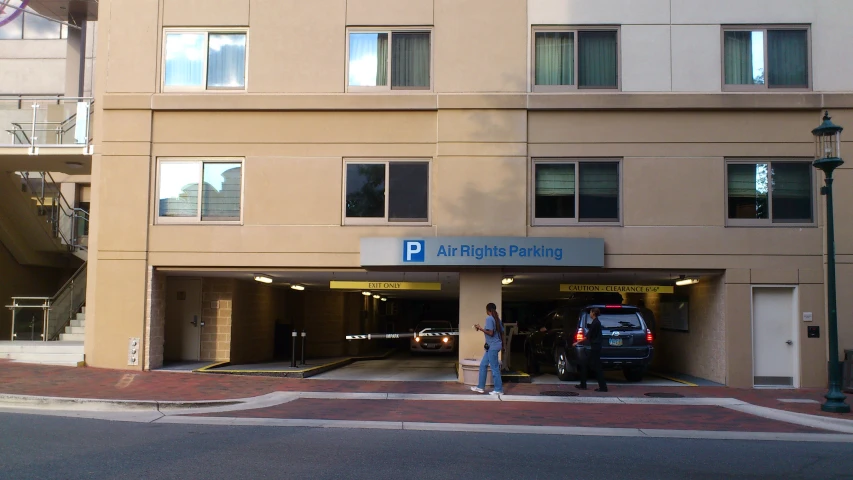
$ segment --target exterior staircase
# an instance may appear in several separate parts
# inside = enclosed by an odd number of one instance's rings
[[[0,342],[0,359],[8,359],[16,362],[25,363],[64,366],[83,366],[85,361],[84,346],[85,324],[85,306],[82,312],[77,314],[65,328],[64,332],[59,334],[59,341],[6,341]]]
[[[75,318],[71,320],[69,325],[65,327],[64,332],[59,334],[59,341],[64,342],[68,341],[79,342],[83,342],[85,335],[85,307],[83,307],[83,312],[76,314]]]
[[[5,341],[0,343],[0,359],[9,359],[16,362],[48,365],[69,366],[82,366],[84,362],[84,346],[82,341],[52,342],[30,341],[17,341],[11,342]]]

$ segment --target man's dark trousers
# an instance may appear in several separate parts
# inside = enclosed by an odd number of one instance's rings
[[[594,371],[599,385],[599,390],[607,390],[607,386],[605,381],[604,374],[601,362],[601,349],[593,347],[589,350],[586,361],[580,368],[580,386],[585,389],[587,385],[588,368]]]

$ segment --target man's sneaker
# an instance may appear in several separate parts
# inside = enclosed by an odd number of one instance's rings
[[[472,385],[471,390],[477,393],[485,393],[483,389],[480,388]]]
[[[488,394],[495,396],[503,395],[505,393],[496,391],[492,391]]]

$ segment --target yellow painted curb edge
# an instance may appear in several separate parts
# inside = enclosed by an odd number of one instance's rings
[[[698,387],[698,385],[694,383],[683,380],[662,374],[655,372],[647,371],[648,374],[661,378],[693,387]]]

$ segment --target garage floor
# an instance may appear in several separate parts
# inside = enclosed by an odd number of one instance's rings
[[[455,369],[456,355],[412,356],[407,352],[396,354],[387,359],[377,360],[359,361],[341,368],[311,377],[311,380],[349,380],[372,381],[421,381],[444,382],[456,382],[457,378]]]
[[[642,381],[633,383],[627,382],[621,372],[606,372],[605,377],[608,384],[621,385],[653,386],[658,387],[667,387],[690,386],[687,384],[647,374]],[[555,374],[544,373],[532,378],[532,383],[537,384],[576,384],[579,382],[571,380],[564,382],[560,381]],[[597,381],[593,378],[587,380],[590,388],[597,388]]]

